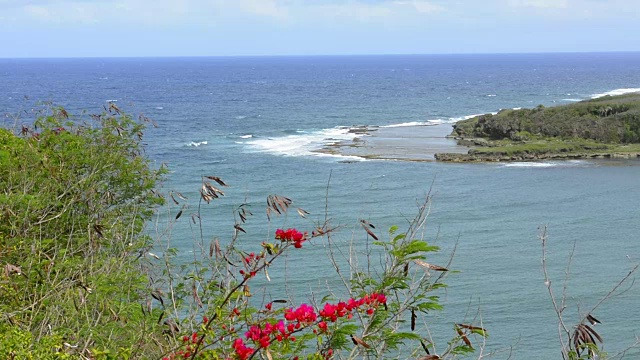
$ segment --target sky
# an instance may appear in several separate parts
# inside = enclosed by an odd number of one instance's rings
[[[0,57],[127,57],[152,56],[308,55],[495,53],[626,51],[640,51],[640,0],[325,0],[0,0]]]

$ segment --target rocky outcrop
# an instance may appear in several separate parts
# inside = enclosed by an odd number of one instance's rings
[[[447,162],[496,162],[519,161],[554,160],[581,159],[610,159],[614,158],[623,159],[629,159],[640,158],[640,153],[562,153],[530,153],[508,154],[475,152],[471,151],[467,154],[453,153],[439,153],[435,154],[435,160]]]

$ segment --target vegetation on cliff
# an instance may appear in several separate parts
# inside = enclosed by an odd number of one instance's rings
[[[503,110],[495,114],[486,114],[455,123],[451,136],[457,138],[461,144],[476,146],[478,148],[470,150],[468,155],[439,154],[435,157],[440,160],[457,161],[473,161],[530,160],[545,158],[623,157],[637,157],[640,151],[640,93],[615,96],[608,96],[555,107],[545,107],[541,105],[532,109],[513,109]]]
[[[150,245],[150,239],[142,232],[155,207],[164,201],[153,193],[165,170],[151,168],[140,143],[144,124],[124,115],[114,105],[102,114],[73,121],[64,109],[45,106],[17,134],[0,128],[0,250],[1,268],[0,276],[0,359],[39,359],[62,358],[75,352],[94,350],[94,355],[104,350],[121,357],[131,356],[131,347],[125,344],[141,343],[137,351],[147,352],[153,338],[162,338],[161,328],[141,315],[139,302],[144,301],[148,280],[135,256]]]
[[[508,139],[514,141],[522,141],[531,140],[542,137],[549,137],[566,139],[575,138],[588,139],[604,143],[640,143],[640,93],[616,96],[608,96],[555,107],[545,107],[541,105],[532,109],[503,110],[496,114],[486,114],[456,123],[452,135],[463,137],[476,137],[494,140]]]

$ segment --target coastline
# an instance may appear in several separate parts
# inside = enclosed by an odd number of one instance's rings
[[[475,153],[471,152],[467,154],[453,153],[441,153],[435,154],[436,161],[449,162],[516,162],[527,161],[550,160],[576,160],[599,159],[635,159],[640,158],[640,152],[631,152],[627,153],[621,152],[605,152],[583,153],[524,153],[513,155],[490,153]]]
[[[436,154],[440,153],[461,154],[467,154],[469,150],[468,146],[459,145],[455,139],[446,136],[451,133],[451,123],[443,123],[442,124],[426,125],[391,126],[356,126],[349,131],[356,135],[350,140],[340,140],[324,146],[315,152],[319,153],[346,156],[353,156],[369,160],[389,160],[423,162],[436,161]]]
[[[431,162],[435,161],[459,163],[468,162],[519,162],[553,160],[625,159],[640,159],[640,151],[636,148],[629,148],[627,152],[624,147],[617,147],[610,149],[584,147],[577,150],[561,149],[554,151],[526,151],[522,152],[494,151],[495,147],[487,146],[487,140],[480,138],[464,138],[451,136],[451,123],[446,123],[432,125],[384,126],[354,126],[349,131],[355,136],[348,140],[340,140],[330,143],[315,151],[317,153],[360,158],[364,160],[387,160],[417,162]]]
[[[456,140],[458,144],[473,146],[467,154],[449,153],[439,153],[434,156],[438,161],[459,162],[481,162],[526,161],[557,159],[605,159],[610,158],[631,159],[640,157],[640,94],[633,89],[623,89],[627,93],[619,95],[598,97],[571,104],[548,107],[542,105],[529,109],[513,109],[502,110],[494,114],[487,114],[460,121],[455,124],[452,132],[448,137]]]

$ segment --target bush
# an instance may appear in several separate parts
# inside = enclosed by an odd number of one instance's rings
[[[95,348],[113,349],[116,353],[120,347],[131,346],[150,326],[132,308],[146,291],[147,280],[134,256],[150,244],[150,239],[142,234],[145,224],[151,217],[154,207],[164,202],[153,191],[165,170],[151,168],[143,155],[140,141],[144,125],[121,113],[113,104],[108,112],[85,119],[71,118],[64,109],[45,106],[29,126],[24,126],[18,135],[4,129],[0,130],[0,253],[5,271],[0,276],[0,327],[21,334],[32,334],[23,341],[31,341],[34,347],[60,338],[71,345],[65,349],[70,353]]]
[[[531,109],[509,110],[502,111],[497,114],[486,114],[471,119],[460,121],[454,125],[453,135],[467,137],[476,137],[489,138],[494,140],[507,139],[518,141],[525,139],[517,134],[528,133],[536,136],[567,139],[572,138],[588,139],[606,143],[638,143],[640,139],[640,132],[638,128],[640,121],[640,94],[629,94],[612,97],[606,97],[584,101],[572,104],[546,108],[542,106]]]
[[[0,331],[2,335],[0,358],[93,358],[98,359],[197,358],[201,359],[266,357],[283,358],[302,356],[310,358],[385,356],[400,353],[417,355],[438,351],[441,358],[451,358],[474,351],[471,342],[473,336],[486,336],[485,329],[466,323],[453,324],[452,339],[439,348],[426,330],[426,312],[441,309],[438,294],[449,269],[426,262],[428,255],[439,249],[418,237],[427,217],[428,198],[405,233],[393,226],[386,237],[376,236],[374,225],[362,220],[362,233],[378,250],[364,255],[365,267],[356,266],[355,258],[338,258],[332,238],[336,229],[327,224],[309,224],[309,230],[281,229],[255,249],[239,248],[237,239],[245,235],[245,222],[252,216],[246,205],[239,206],[232,239],[226,242],[213,241],[205,247],[205,233],[200,235],[201,256],[188,265],[178,265],[176,249],[170,248],[163,234],[153,241],[144,231],[158,205],[165,204],[164,197],[154,190],[166,170],[151,168],[140,143],[147,118],[136,121],[112,104],[105,113],[84,118],[73,118],[62,108],[45,106],[32,122],[17,133],[0,129],[0,256],[4,270],[0,274]],[[250,286],[269,286],[255,281],[257,275],[269,276],[269,270],[285,253],[300,254],[310,241],[323,242],[332,250],[328,264],[343,282],[343,290],[333,289],[320,299],[309,298],[307,303],[295,303],[285,298],[262,302],[254,300]],[[190,219],[202,229],[201,207],[223,195],[224,181],[214,176],[204,177],[196,211]],[[293,201],[284,196],[268,196],[268,219],[287,212]],[[161,220],[169,231],[189,208],[186,198],[173,191],[166,196],[181,209],[170,221]],[[302,217],[307,212],[296,209]]]

